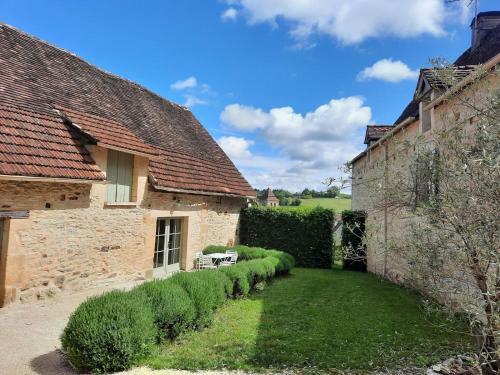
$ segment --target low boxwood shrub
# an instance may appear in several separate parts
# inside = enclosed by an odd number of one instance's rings
[[[243,296],[247,296],[250,291],[250,284],[248,280],[248,276],[247,274],[248,268],[245,268],[238,265],[242,263],[240,263],[233,266],[225,267],[220,269],[220,272],[225,274],[232,281],[233,287],[233,291],[232,296],[235,297],[239,295]]]
[[[74,367],[81,372],[104,373],[125,370],[139,363],[140,359],[150,352],[155,342],[174,338],[187,329],[200,329],[210,324],[215,310],[222,305],[227,297],[246,296],[251,290],[263,287],[265,281],[277,274],[287,273],[294,265],[293,257],[281,251],[238,246],[237,251],[242,254],[241,261],[234,265],[214,270],[206,270],[177,274],[168,279],[149,281],[128,292],[115,291],[89,299],[80,305],[71,316],[61,338],[63,348]],[[224,252],[230,248],[212,246],[206,252]]]
[[[218,270],[210,270],[208,269],[192,273],[192,276],[197,278],[203,282],[205,288],[213,290],[214,300],[214,309],[220,307],[225,301],[227,297],[233,294],[233,285],[231,281],[227,275],[223,273]]]
[[[363,242],[365,231],[365,225],[366,213],[363,211],[358,211],[346,210],[342,212],[342,239],[341,239],[343,263],[343,268],[346,269],[366,271],[366,247]],[[348,254],[346,254],[346,249],[350,249]]]
[[[144,283],[133,290],[133,293],[144,293],[152,307],[155,316],[154,321],[158,329],[159,341],[166,339],[172,339],[193,326],[196,318],[196,307],[187,292],[179,285],[173,282],[169,279],[164,280],[156,280]]]
[[[318,207],[311,209],[280,209],[256,206],[242,209],[240,217],[240,240],[242,244],[252,247],[281,250],[290,254],[296,259],[298,265],[303,267],[320,268],[331,268],[334,244],[333,237],[333,232],[335,215],[333,210]],[[242,252],[243,258],[246,253]]]
[[[192,300],[196,308],[196,317],[194,327],[196,329],[200,329],[207,326],[212,322],[214,310],[218,307],[220,295],[220,289],[215,286],[212,288],[203,277],[196,277],[197,273],[179,273],[171,277],[169,280],[181,286],[188,294]],[[205,272],[209,272],[212,270],[208,270]]]
[[[267,258],[261,259],[256,259],[245,262],[247,266],[252,274],[253,280],[253,285],[259,282],[265,281],[269,278],[271,274],[274,274],[274,268],[271,262],[267,261]]]
[[[61,337],[62,347],[72,365],[80,372],[105,373],[119,371],[128,369],[142,357],[149,353],[153,347],[157,336],[157,330],[154,324],[154,315],[150,305],[143,294],[139,293],[135,294],[118,291],[114,291],[99,296],[90,298],[79,306],[71,315]]]
[[[206,254],[215,253],[224,253],[227,249],[236,250],[238,253],[238,261],[266,258],[271,257],[277,258],[280,262],[275,267],[275,271],[277,275],[282,275],[287,273],[294,267],[295,263],[294,257],[287,253],[282,251],[270,249],[270,250],[258,247],[251,247],[243,245],[231,246],[231,247],[211,245],[206,248],[203,252]]]

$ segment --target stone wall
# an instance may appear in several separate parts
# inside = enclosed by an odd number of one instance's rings
[[[415,157],[416,151],[412,144],[420,137],[419,143],[432,143],[433,132],[460,121],[470,119],[468,126],[473,127],[470,109],[459,100],[454,99],[441,104],[432,110],[432,129],[422,134],[421,124],[419,120],[414,121],[380,145],[367,151],[367,153],[353,163],[352,207],[356,210],[363,210],[367,212],[366,232],[367,240],[367,263],[369,271],[383,276],[399,283],[405,283],[413,278],[405,254],[398,253],[393,245],[404,240],[410,226],[415,223],[416,217],[409,211],[392,207],[387,207],[384,203],[384,191],[386,185],[396,184],[400,181],[411,178],[410,171],[411,160]],[[449,259],[443,266],[443,271],[457,274],[456,280],[463,279],[463,284],[467,286],[467,290],[462,287],[443,285],[443,290],[456,289],[455,295],[440,296],[434,295],[438,299],[455,304],[463,304],[467,297],[478,293],[471,284],[469,270],[463,268],[458,259]],[[484,83],[473,91],[468,88],[461,93],[461,99],[467,103],[480,102],[484,95],[490,95],[493,89],[499,87],[498,76],[485,78]],[[438,280],[440,275],[434,275]],[[443,283],[449,283],[444,279]]]
[[[42,182],[0,181],[0,210],[29,210],[29,217],[22,219],[7,219],[0,271],[0,304],[18,300],[28,300],[44,298],[64,290],[74,290],[124,281],[150,278],[152,274],[152,264],[155,241],[156,219],[160,217],[178,217],[183,219],[184,233],[181,260],[181,269],[189,270],[193,268],[193,255],[209,244],[231,244],[237,242],[239,211],[246,203],[246,199],[173,194],[149,191],[143,185],[135,189],[140,192],[137,203],[126,206],[105,205],[105,184],[86,184]]]

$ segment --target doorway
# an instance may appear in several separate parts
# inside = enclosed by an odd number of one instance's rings
[[[182,219],[178,218],[158,218],[157,221],[155,246],[153,272],[154,277],[160,277],[180,270],[180,259],[182,235]]]

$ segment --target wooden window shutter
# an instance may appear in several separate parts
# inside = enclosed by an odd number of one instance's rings
[[[124,153],[119,153],[118,163],[117,180],[117,187],[116,202],[130,202],[131,200],[132,185],[133,175],[132,171],[133,169],[133,155]]]
[[[108,150],[107,169],[107,187],[106,202],[131,202],[131,197],[133,178],[133,155],[112,150]]]
[[[118,163],[118,152],[112,150],[108,150],[107,163],[107,170],[106,174],[107,180],[107,187],[106,202],[116,202],[116,192],[117,180],[118,174],[117,176],[118,167],[117,169]]]

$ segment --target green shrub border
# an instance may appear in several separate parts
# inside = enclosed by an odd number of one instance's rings
[[[221,306],[227,298],[236,298],[246,296],[259,285],[277,275],[286,275],[295,264],[294,257],[281,251],[242,246],[236,246],[241,261],[234,265],[217,269],[178,273],[167,279],[148,281],[129,291],[112,291],[86,300],[72,313],[61,337],[62,347],[72,365],[80,372],[105,373],[126,370],[139,363],[141,359],[152,351],[155,343],[174,338],[184,331],[191,329],[201,329],[211,324],[215,310]],[[222,246],[209,246],[204,253],[223,252],[231,248]]]
[[[286,252],[294,257],[298,266],[314,268],[331,268],[334,246],[334,227],[335,215],[333,210],[320,207],[312,208],[286,209],[263,207],[250,207],[242,209],[240,217],[240,243],[249,246],[255,246],[270,249],[276,249]]]
[[[342,248],[343,268],[352,270],[365,271],[367,270],[366,255],[366,247],[363,241],[365,234],[365,230],[366,212],[359,210],[344,210],[342,213],[342,237],[341,242]],[[343,250],[351,245],[353,249],[357,249],[356,256],[357,259],[348,258]]]

